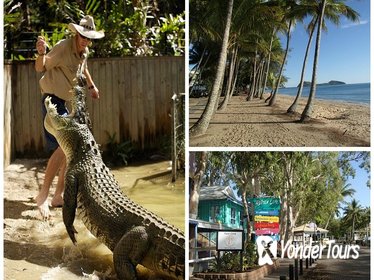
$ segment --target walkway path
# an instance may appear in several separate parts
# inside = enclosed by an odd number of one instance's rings
[[[359,252],[359,259],[325,259],[323,258],[317,261],[316,267],[310,271],[308,273],[303,279],[312,280],[333,280],[337,279],[342,280],[357,280],[370,279],[370,248],[366,247],[362,247]]]
[[[271,280],[275,279],[279,280],[280,278],[280,276],[287,276],[287,279],[290,279],[288,278],[289,272],[289,266],[290,264],[294,264],[294,260],[292,259],[280,259],[279,261],[280,265],[278,269],[274,271],[263,279],[264,280]]]

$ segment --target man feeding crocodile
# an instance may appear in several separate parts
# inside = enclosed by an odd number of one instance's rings
[[[67,115],[68,111],[66,106],[66,102],[70,102],[73,97],[72,89],[74,85],[73,81],[79,68],[81,67],[86,78],[88,91],[94,99],[99,99],[99,91],[91,77],[87,67],[87,59],[89,52],[88,48],[91,44],[91,40],[104,38],[104,31],[97,31],[94,23],[94,19],[90,16],[84,16],[78,24],[70,23],[68,27],[74,33],[73,37],[59,41],[47,54],[47,44],[44,37],[39,36],[36,45],[38,56],[35,62],[35,68],[37,72],[45,72],[39,82],[42,95],[43,118],[45,118],[46,112],[44,101],[49,96],[53,104],[56,104],[59,115]],[[56,189],[51,202],[51,207],[61,207],[63,203],[64,180],[64,176],[66,165],[66,159],[64,154],[54,136],[47,132],[44,128],[48,151],[53,151],[46,168],[44,182],[35,200],[43,219],[47,220],[50,216],[48,200],[49,189],[55,176],[59,173]]]

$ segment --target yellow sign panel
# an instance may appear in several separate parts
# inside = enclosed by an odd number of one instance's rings
[[[279,222],[279,217],[275,216],[255,216],[255,221],[258,222]]]

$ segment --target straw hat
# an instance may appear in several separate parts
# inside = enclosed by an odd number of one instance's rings
[[[92,16],[86,15],[86,16],[82,18],[79,24],[79,25],[72,23],[70,23],[68,27],[71,31],[80,33],[83,36],[92,39],[99,39],[104,37],[105,36],[104,31],[96,31],[96,26],[95,28],[94,20]]]

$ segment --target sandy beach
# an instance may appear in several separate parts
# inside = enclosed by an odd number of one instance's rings
[[[213,118],[206,133],[189,139],[189,147],[370,147],[370,105],[318,100],[314,103],[312,120],[306,123],[297,122],[306,103],[306,98],[301,98],[296,115],[290,116],[285,113],[293,101],[293,97],[284,95],[278,95],[275,106],[269,107],[263,100],[257,99],[248,102],[245,95],[233,96],[225,110],[217,112]],[[208,98],[189,98],[189,123],[190,127],[197,121],[204,109]]]
[[[46,164],[46,160],[16,160],[16,161],[4,169],[4,264],[4,279],[9,280],[40,279],[44,280],[109,279],[116,280],[113,265],[111,251],[97,240],[85,227],[78,217],[75,221],[75,227],[78,232],[77,239],[79,243],[75,247],[67,235],[62,219],[62,208],[52,208],[53,217],[48,221],[42,221],[33,199],[36,195],[44,179],[44,171]],[[168,161],[134,165],[113,170],[113,174],[120,183],[123,191],[133,200],[162,217],[169,222],[184,230],[184,177],[180,176],[175,184],[170,183],[170,166]],[[138,266],[141,279],[154,279],[152,273]],[[54,186],[50,192],[50,200],[54,190]]]

